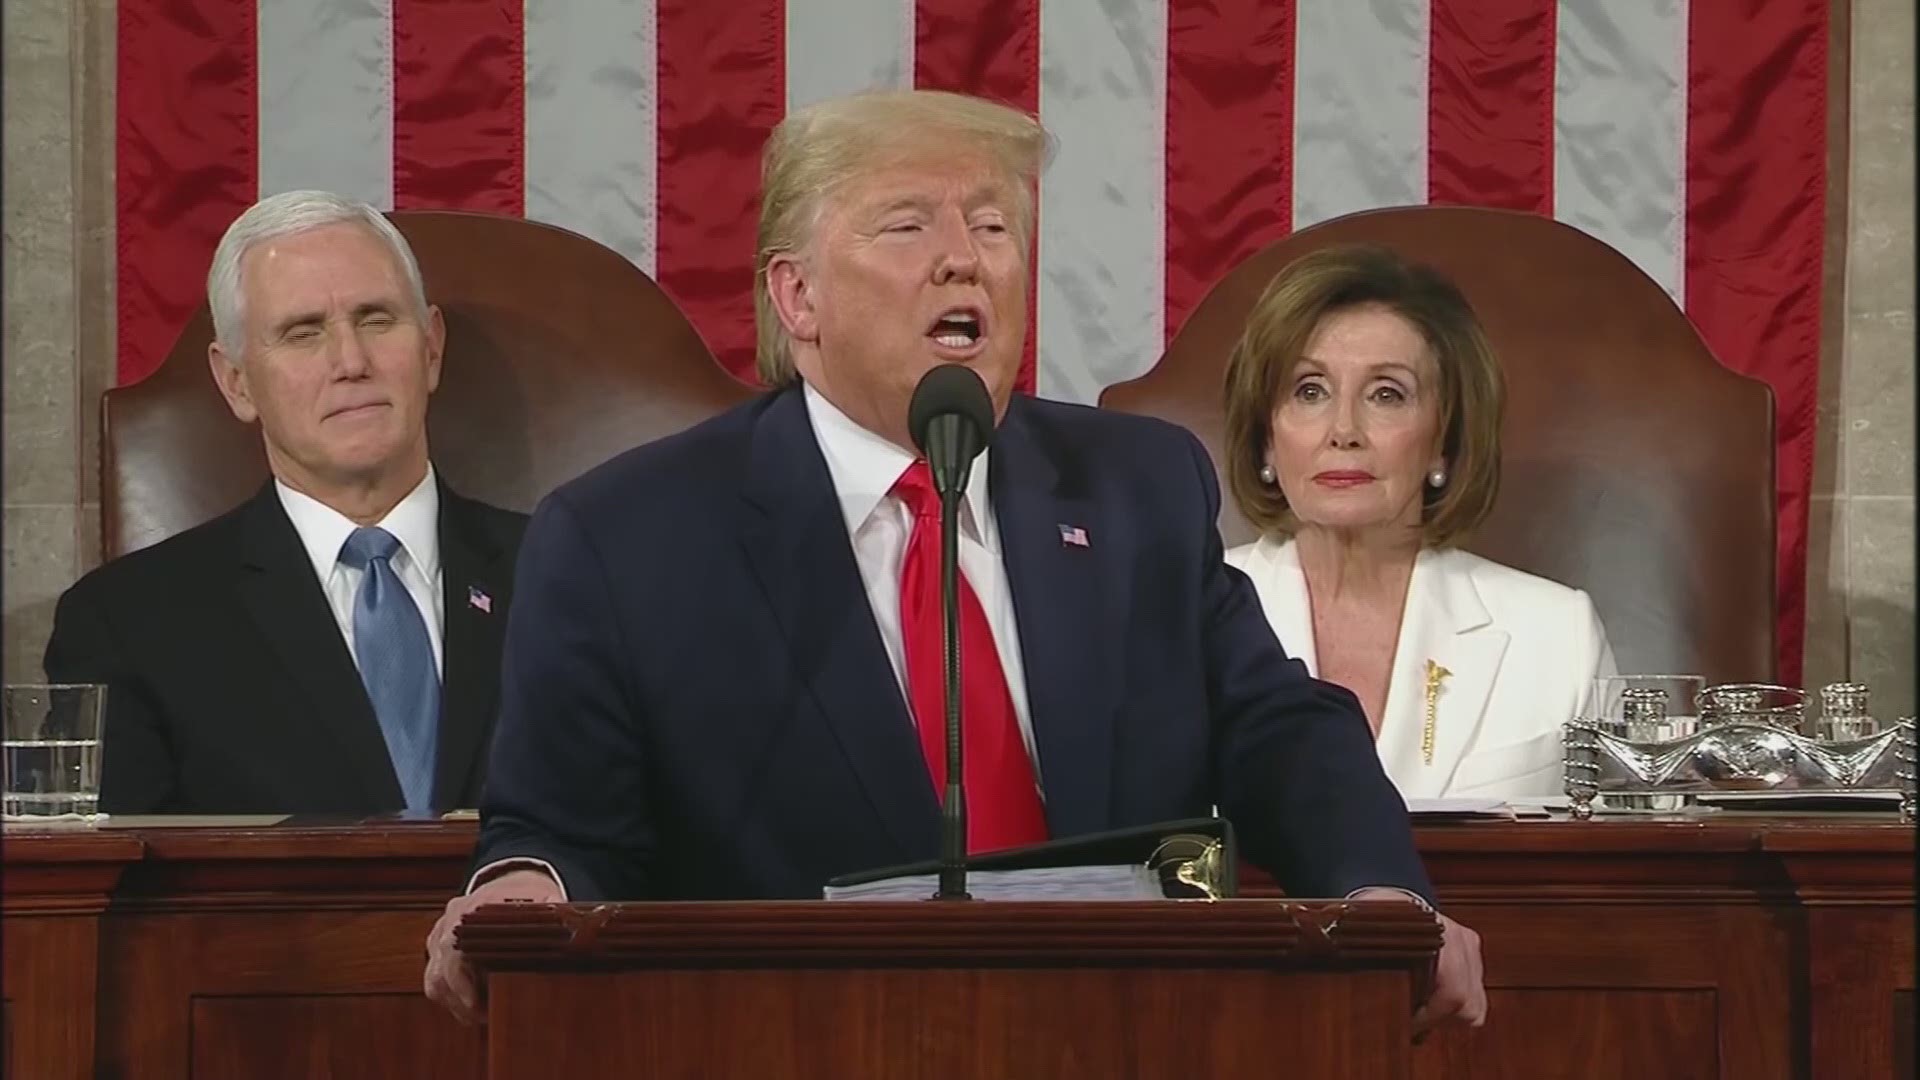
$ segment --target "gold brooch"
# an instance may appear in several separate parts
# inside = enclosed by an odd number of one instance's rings
[[[1421,744],[1424,765],[1432,765],[1437,712],[1437,701],[1443,680],[1452,674],[1450,670],[1429,658],[1426,663],[1424,720]]]

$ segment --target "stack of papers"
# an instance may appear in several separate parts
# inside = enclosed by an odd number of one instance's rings
[[[966,890],[976,900],[1021,901],[1132,901],[1165,899],[1156,873],[1143,865],[1097,865],[1005,870],[978,870],[967,873]],[[925,901],[939,889],[936,873],[889,878],[850,886],[827,886],[823,892],[826,900]]]
[[[290,815],[216,815],[157,814],[153,815],[120,815],[113,817],[110,823],[112,827],[132,829],[177,828],[253,828],[277,825],[287,820]]]
[[[1546,818],[1554,810],[1566,810],[1567,801],[1563,795],[1546,797],[1505,799],[1472,797],[1410,798],[1405,800],[1410,814],[1416,818],[1429,819],[1480,818],[1504,820],[1517,820],[1521,818]]]

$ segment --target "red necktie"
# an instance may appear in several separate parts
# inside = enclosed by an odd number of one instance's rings
[[[959,581],[960,616],[961,690],[969,852],[991,851],[1045,841],[1048,833],[1030,759],[1023,742],[1010,694],[987,619],[975,594],[962,574]],[[902,565],[900,603],[909,697],[937,796],[944,797],[946,776],[940,565],[941,528],[940,503],[925,460],[915,460],[891,489],[913,513],[914,520]]]

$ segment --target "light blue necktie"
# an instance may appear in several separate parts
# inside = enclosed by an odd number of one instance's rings
[[[441,687],[431,650],[431,642],[421,613],[390,564],[400,541],[382,528],[361,526],[344,543],[339,561],[364,572],[353,606],[354,651],[360,674],[378,719],[409,811],[431,809]]]

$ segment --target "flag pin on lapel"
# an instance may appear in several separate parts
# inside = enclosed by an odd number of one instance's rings
[[[1058,524],[1061,541],[1063,546],[1073,546],[1084,548],[1090,548],[1088,535],[1084,528],[1065,524]]]
[[[492,609],[492,601],[489,594],[477,586],[470,586],[468,592],[468,600],[470,607],[478,610],[483,613],[490,614]]]

